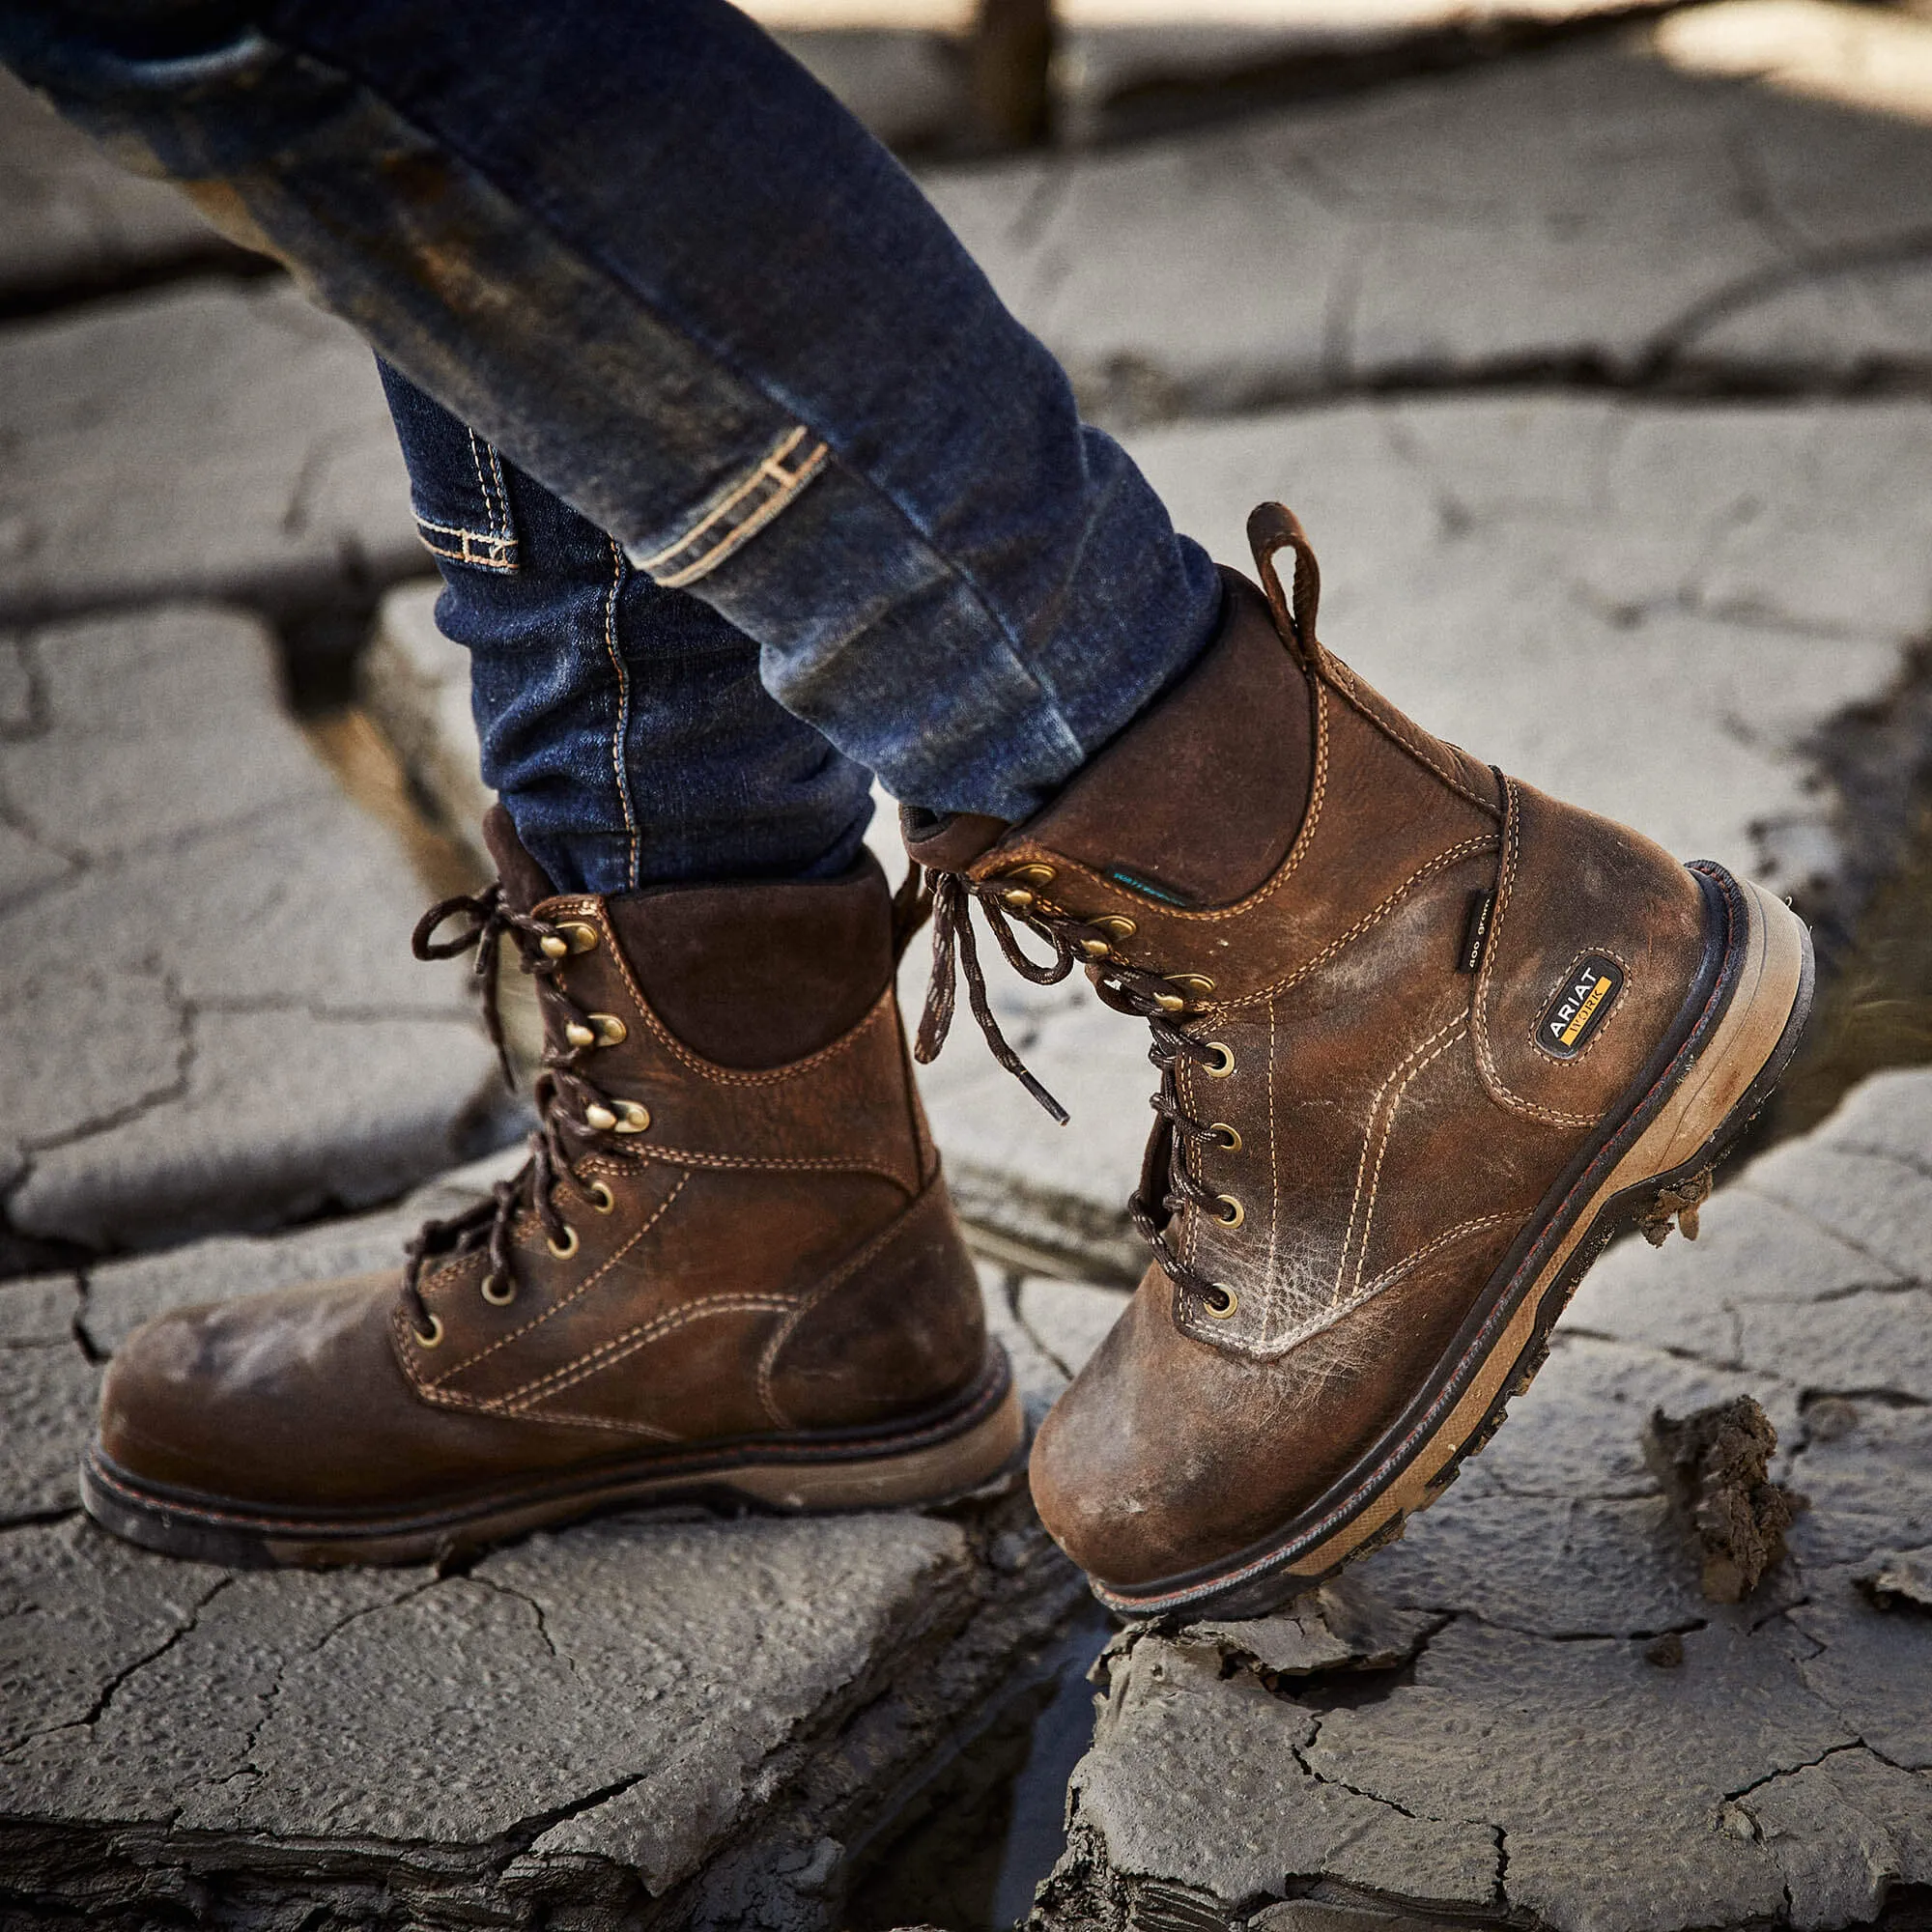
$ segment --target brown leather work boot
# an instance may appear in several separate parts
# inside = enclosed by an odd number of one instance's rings
[[[1682,867],[1640,836],[1502,777],[1405,719],[1317,642],[1314,558],[1290,513],[1264,504],[1249,526],[1266,595],[1231,571],[1224,631],[1198,667],[1031,821],[1009,831],[990,819],[907,822],[913,857],[934,869],[937,975],[921,1054],[935,1052],[951,1007],[950,951],[959,945],[985,1025],[965,911],[970,900],[1052,941],[1055,977],[1081,958],[1110,1004],[1151,1019],[1159,1117],[1132,1212],[1156,1256],[1126,1313],[1038,1433],[1031,1466],[1038,1512],[1108,1605],[1126,1615],[1260,1613],[1389,1537],[1445,1488],[1541,1364],[1550,1328],[1589,1262],[1623,1228],[1662,1235],[1674,1214],[1689,1236],[1713,1165],[1763,1102],[1798,1041],[1813,983],[1808,934],[1784,904],[1708,862]],[[1271,558],[1286,544],[1298,557],[1292,613]]]
[[[869,857],[839,882],[670,887],[610,897],[555,895],[497,808],[486,827],[502,880],[481,897],[440,906],[417,931],[425,957],[480,945],[479,972],[508,937],[535,976],[548,1037],[531,1160],[494,1201],[418,1236],[406,1269],[173,1313],[140,1329],[112,1362],[82,1483],[87,1509],[108,1528],[153,1548],[235,1565],[422,1561],[609,1506],[696,1497],[794,1510],[922,1503],[973,1490],[1017,1460],[1025,1430],[1003,1352],[987,1340],[980,1293],[914,1091],[895,997],[893,910],[883,876]],[[475,923],[452,944],[432,943],[439,920],[463,911]]]

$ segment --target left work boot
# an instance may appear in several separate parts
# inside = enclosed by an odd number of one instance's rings
[[[1104,1000],[1151,1023],[1158,1118],[1132,1215],[1156,1257],[1124,1315],[1040,1429],[1031,1465],[1038,1513],[1109,1606],[1125,1615],[1260,1614],[1392,1535],[1445,1488],[1542,1362],[1550,1328],[1591,1259],[1621,1229],[1693,1222],[1712,1167],[1762,1103],[1796,1045],[1812,989],[1808,934],[1784,903],[1711,863],[1681,866],[1641,836],[1503,777],[1406,719],[1317,642],[1315,560],[1290,513],[1264,504],[1249,524],[1265,595],[1229,571],[1223,630],[1195,668],[1028,823],[907,818],[908,849],[933,872],[936,973],[921,1054],[936,1051],[949,1016],[955,953],[990,1043],[1019,1072],[984,1002],[966,912],[977,901],[1011,954],[1010,920],[1055,947],[1046,980],[1084,960]],[[1271,561],[1284,545],[1297,554],[1293,610]]]
[[[87,1510],[106,1527],[151,1548],[232,1565],[305,1565],[430,1561],[601,1508],[688,1499],[802,1511],[925,1503],[970,1491],[1017,1462],[1025,1429],[1003,1352],[987,1339],[979,1287],[915,1094],[894,993],[894,910],[882,872],[868,855],[841,880],[678,886],[608,896],[555,894],[497,807],[484,825],[502,882],[433,912],[416,933],[424,957],[511,943],[535,978],[547,1037],[531,1161],[474,1211],[422,1231],[406,1268],[171,1313],[138,1330],[112,1360],[81,1482]],[[472,922],[454,942],[434,943],[436,922],[456,913]]]

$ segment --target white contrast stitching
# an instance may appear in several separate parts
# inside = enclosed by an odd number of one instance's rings
[[[532,1407],[535,1404],[583,1379],[691,1321],[714,1315],[788,1312],[794,1304],[794,1297],[769,1294],[722,1294],[677,1308],[625,1331],[559,1368],[481,1406],[498,1406],[512,1412]]]
[[[686,533],[650,556],[637,559],[637,565],[665,588],[683,587],[711,572],[788,505],[824,466],[830,451],[822,440],[804,454],[794,469],[787,469],[783,463],[809,435],[804,424],[786,432],[757,464]],[[755,497],[759,499],[736,522],[732,517]],[[689,562],[677,562],[691,553]],[[723,524],[722,534],[713,535]]]
[[[1357,1215],[1361,1212],[1364,1181],[1368,1178],[1371,1148],[1376,1148],[1374,1179],[1363,1227],[1361,1255],[1357,1261],[1356,1279],[1359,1284],[1361,1262],[1365,1256],[1383,1157],[1404,1091],[1416,1074],[1448,1045],[1466,1021],[1460,1014],[1411,1048],[1387,1075],[1373,1096],[1332,1295],[1331,1306],[1339,1305],[1353,1242]],[[1400,1078],[1397,1090],[1377,1144],[1383,1096]]]
[[[756,1379],[761,1403],[768,1416],[781,1430],[795,1426],[777,1401],[774,1384],[779,1356],[807,1315],[873,1260],[904,1232],[923,1208],[941,1197],[930,1187],[821,1283],[800,1299],[778,1326],[760,1356]]]
[[[1425,1261],[1449,1244],[1478,1231],[1510,1223],[1519,1217],[1505,1212],[1498,1212],[1459,1223],[1444,1231],[1404,1259],[1370,1281],[1360,1292],[1360,1298],[1365,1300],[1411,1272]]]
[[[680,1176],[664,1200],[632,1236],[572,1292],[491,1345],[450,1366],[442,1375],[424,1381],[424,1387],[438,1387],[542,1324],[582,1296],[611,1271],[670,1208],[692,1178],[688,1172]]]
[[[1364,1214],[1361,1241],[1355,1257],[1354,1284],[1359,1292],[1368,1248],[1373,1231],[1380,1176],[1398,1114],[1407,1090],[1433,1063],[1450,1048],[1463,1030],[1463,1021],[1460,1018],[1454,1025],[1455,1033],[1408,1070],[1391,1099],[1383,1122],[1366,1210]]]
[[[630,717],[630,695],[628,675],[619,648],[616,630],[617,609],[622,587],[626,556],[614,538],[609,540],[612,560],[612,577],[605,597],[605,642],[618,683],[618,715],[611,745],[613,775],[627,832],[626,888],[636,889],[639,878],[639,835],[628,781],[627,745]]]

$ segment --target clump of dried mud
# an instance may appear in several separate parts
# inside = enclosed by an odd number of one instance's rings
[[[1701,1588],[1706,1599],[1718,1603],[1741,1602],[1785,1554],[1785,1536],[1805,1499],[1769,1479],[1769,1464],[1777,1443],[1776,1431],[1755,1399],[1745,1395],[1678,1419],[1655,1410],[1644,1435],[1645,1456],[1694,1538],[1702,1555]]]

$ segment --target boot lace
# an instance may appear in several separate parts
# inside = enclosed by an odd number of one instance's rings
[[[1185,1030],[1189,1003],[1173,980],[1119,959],[1105,930],[1059,912],[1010,877],[981,882],[952,871],[924,873],[916,866],[897,898],[903,927],[929,911],[933,926],[933,968],[913,1053],[921,1064],[931,1064],[943,1047],[955,1012],[957,972],[964,971],[971,1011],[995,1058],[1060,1124],[1067,1123],[1067,1112],[1029,1070],[1005,1037],[990,1008],[970,915],[975,903],[1011,967],[1034,985],[1057,984],[1083,963],[1100,999],[1116,1010],[1147,1020],[1152,1036],[1148,1057],[1159,1073],[1159,1089],[1150,1101],[1156,1119],[1145,1151],[1139,1183],[1128,1204],[1132,1223],[1172,1281],[1199,1295],[1216,1314],[1233,1310],[1230,1293],[1183,1261],[1167,1236],[1170,1220],[1189,1204],[1221,1216],[1223,1200],[1193,1177],[1188,1156],[1197,1147],[1239,1147],[1233,1127],[1196,1121],[1180,1104],[1179,1065],[1190,1060],[1217,1077],[1235,1070],[1229,1047]],[[1049,945],[1053,958],[1037,962],[1021,948],[1014,923]]]
[[[487,1249],[489,1265],[481,1293],[496,1306],[512,1301],[519,1287],[511,1251],[511,1235],[520,1213],[533,1210],[555,1256],[573,1254],[578,1239],[556,1205],[555,1194],[566,1183],[597,1211],[609,1211],[612,1196],[601,1180],[585,1184],[575,1169],[586,1153],[614,1146],[617,1133],[636,1130],[642,1110],[630,1102],[611,1102],[582,1070],[584,1058],[597,1047],[592,1016],[578,1007],[564,988],[559,971],[573,948],[562,926],[516,911],[505,903],[499,881],[478,895],[450,897],[430,908],[414,929],[411,946],[418,960],[443,960],[472,952],[488,1036],[498,1056],[506,1086],[515,1084],[497,1000],[499,954],[506,939],[514,947],[521,970],[536,980],[540,1002],[561,1011],[569,1028],[584,1036],[585,1044],[546,1044],[532,1093],[539,1123],[528,1139],[529,1156],[514,1177],[495,1184],[490,1197],[452,1217],[428,1220],[407,1245],[403,1292],[420,1345],[432,1349],[442,1340],[442,1322],[425,1306],[420,1282],[429,1264]],[[458,916],[470,922],[451,938],[438,940],[439,928]]]

